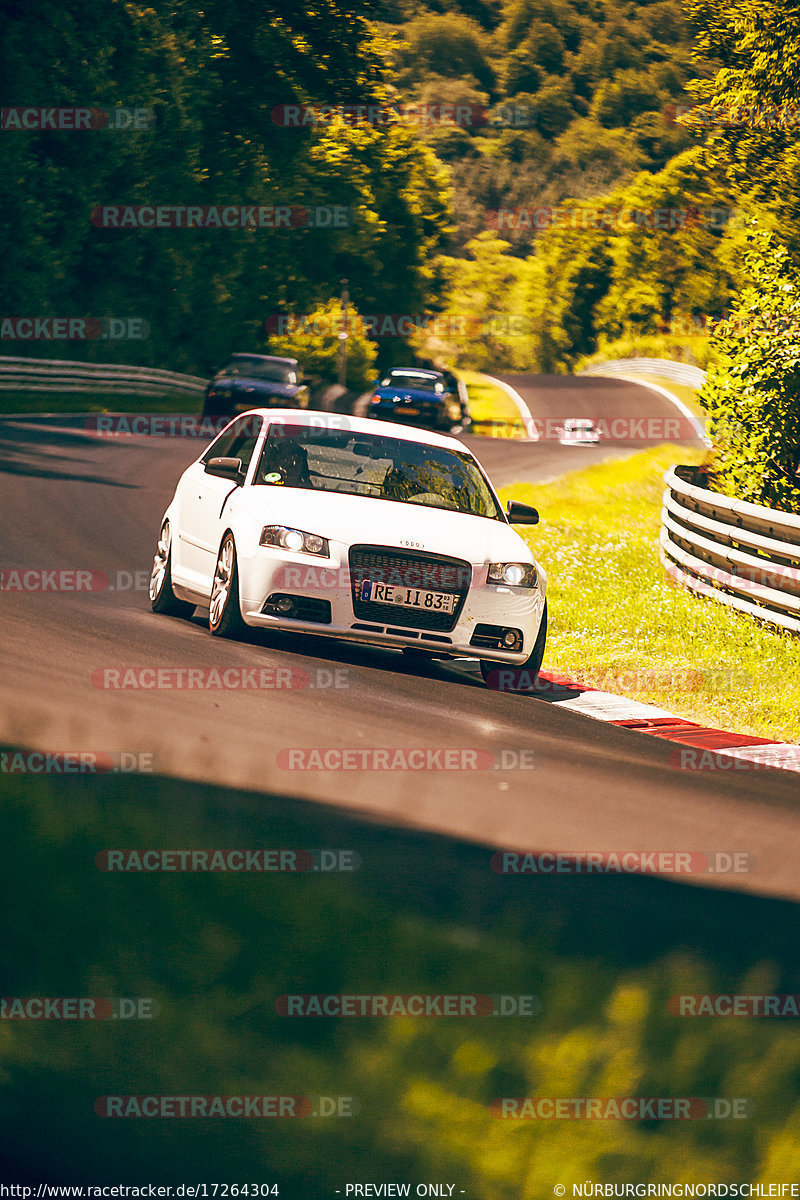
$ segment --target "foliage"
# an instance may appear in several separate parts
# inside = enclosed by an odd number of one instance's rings
[[[672,155],[690,146],[691,136],[673,119],[674,106],[688,99],[683,88],[690,73],[689,44],[691,33],[678,0],[657,0],[621,12],[610,0],[504,0],[493,17],[490,36],[481,27],[485,19],[469,20],[463,5],[446,15],[421,7],[407,23],[387,26],[396,83],[405,101],[431,103],[453,99],[442,84],[479,87],[488,96],[489,124],[468,124],[459,143],[464,153],[459,162],[454,153],[455,139],[442,139],[434,123],[421,127],[421,136],[434,146],[444,141],[457,198],[457,247],[461,250],[482,227],[484,210],[556,204],[569,197],[584,197],[622,186],[636,170],[663,167]],[[518,252],[529,249],[532,237],[511,239]],[[496,171],[498,158],[515,163],[513,172]]]
[[[306,316],[296,318],[297,328],[290,324],[285,334],[275,334],[269,337],[269,352],[278,356],[295,357],[299,360],[303,371],[315,376],[333,380],[338,378],[338,360],[341,332],[345,330],[341,302],[335,299],[316,307]],[[366,327],[359,313],[349,307],[348,314],[346,373],[346,386],[353,390],[363,391],[374,379],[375,373],[374,367],[377,351],[376,343],[367,336]]]
[[[730,324],[717,338],[721,359],[702,394],[711,415],[718,485],[730,495],[795,511],[800,510],[800,338],[798,327],[800,303],[795,282],[800,255],[800,6],[792,0],[780,0],[766,9],[743,0],[727,6],[712,0],[690,0],[690,14],[699,31],[698,53],[715,57],[717,70],[710,78],[697,80],[690,88],[701,108],[685,117],[685,126],[701,136],[706,168],[724,174],[733,193],[751,212],[741,285],[730,314]]]
[[[710,77],[694,80],[688,89],[700,107],[694,118],[689,113],[684,119],[685,127],[703,138],[710,168],[724,170],[737,193],[781,213],[784,242],[800,252],[800,4],[795,0],[775,0],[767,6],[740,0],[728,5],[717,0],[689,0],[688,13],[697,30],[698,55],[706,55],[718,68]]]
[[[150,6],[118,3],[55,10],[48,0],[6,4],[0,22],[0,75],[16,80],[15,103],[32,105],[54,95],[63,104],[152,108],[158,121],[142,131],[5,131],[0,139],[4,184],[4,214],[0,242],[4,266],[0,310],[11,315],[139,317],[151,326],[147,341],[37,343],[36,355],[139,362],[205,374],[233,350],[255,347],[264,318],[276,310],[303,311],[337,293],[341,276],[348,276],[355,303],[379,311],[417,311],[432,287],[429,260],[449,231],[448,181],[441,165],[410,129],[399,126],[286,126],[281,106],[386,101],[385,42],[374,30],[372,0],[321,0],[292,11],[260,0],[211,0],[199,10],[160,2]],[[290,228],[102,229],[90,224],[92,209],[105,204],[294,206],[298,220]],[[345,214],[341,227],[329,218],[334,205]],[[30,342],[9,347],[31,353]]]
[[[600,351],[606,342],[666,339],[689,350],[679,355],[704,364],[710,359],[709,328],[725,313],[735,281],[745,227],[729,196],[706,177],[699,148],[682,153],[658,173],[640,172],[628,186],[612,194],[550,208],[531,209],[512,219],[496,213],[497,232],[483,232],[466,246],[471,260],[443,259],[445,284],[449,287],[446,312],[472,312],[475,305],[506,315],[509,326],[516,320],[519,337],[494,344],[465,339],[450,349],[463,365],[482,367],[498,361],[517,369],[534,367],[542,371],[563,371]],[[540,226],[533,253],[522,261],[512,258],[510,238],[535,231]]]
[[[752,282],[741,291],[714,341],[719,349],[719,364],[712,370],[699,396],[709,411],[711,436],[714,447],[715,486],[730,496],[800,513],[800,291],[788,252],[771,234],[754,227],[747,262]]]
[[[522,369],[529,365],[532,346],[530,321],[525,309],[526,290],[530,285],[532,264],[511,255],[509,245],[494,232],[485,230],[468,244],[469,259],[441,258],[438,265],[445,284],[447,302],[432,324],[433,332],[416,334],[412,340],[417,352],[435,360],[480,368],[500,362],[512,369]]]
[[[642,1182],[789,1178],[800,1147],[796,1093],[800,1048],[792,1021],[675,1017],[667,1006],[675,993],[797,993],[797,906],[708,886],[631,876],[499,875],[490,869],[491,849],[418,832],[349,820],[335,808],[151,776],[7,776],[0,819],[9,902],[1,911],[5,996],[152,996],[160,1007],[154,1020],[0,1021],[0,1065],[5,1177],[16,1182],[174,1184],[195,1180],[279,1183],[280,1196],[325,1197],[368,1171],[375,1180],[455,1180],[467,1195],[503,1200],[535,1200],[552,1192],[554,1181]],[[94,855],[106,848],[320,847],[354,849],[362,866],[342,873],[169,872],[111,873],[96,868]],[[359,1106],[353,1117],[309,1120],[99,1120],[92,1108],[98,1095],[351,1095]],[[285,994],[534,994],[543,1004],[534,1018],[288,1018],[277,1014],[276,999]],[[745,1120],[498,1120],[488,1107],[499,1096],[747,1097],[755,1112]],[[593,519],[594,565],[602,563],[603,540]]]

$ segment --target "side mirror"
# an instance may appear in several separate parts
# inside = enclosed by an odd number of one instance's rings
[[[509,501],[507,505],[506,514],[510,523],[517,524],[535,525],[539,523],[539,514],[537,509],[516,501]]]
[[[240,459],[232,457],[212,457],[204,466],[205,473],[235,482],[239,482],[245,473]]]

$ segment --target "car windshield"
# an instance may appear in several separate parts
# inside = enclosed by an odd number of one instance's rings
[[[292,425],[273,425],[266,438],[254,480],[255,485],[296,487],[307,490],[332,491],[449,510],[504,521],[504,516],[475,460],[468,453],[384,435]]]
[[[405,372],[392,372],[380,382],[382,387],[392,387],[412,389],[426,391],[441,391],[445,389],[441,379],[435,376]]]
[[[296,374],[294,370],[286,365],[262,360],[255,359],[233,359],[218,373],[221,375],[259,379],[284,384],[296,384]]]

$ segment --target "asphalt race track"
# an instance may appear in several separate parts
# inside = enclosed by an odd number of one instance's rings
[[[545,482],[571,470],[579,469],[593,462],[624,455],[664,441],[696,443],[693,430],[686,419],[669,401],[654,390],[623,380],[595,377],[516,375],[495,375],[499,379],[512,385],[526,403],[536,423],[539,439],[535,442],[512,442],[503,446],[503,440],[484,437],[468,437],[464,439],[488,469],[496,486],[501,487],[522,480]],[[606,439],[597,447],[564,446],[558,441],[557,430],[567,418],[588,418],[606,425],[610,432],[622,435]],[[655,436],[647,438],[649,426]]]
[[[1,569],[90,570],[111,581],[92,592],[4,591],[0,739],[4,744],[51,751],[153,752],[158,773],[338,805],[378,820],[440,832],[499,847],[546,850],[748,850],[758,864],[750,875],[692,880],[795,898],[800,894],[793,844],[800,832],[796,775],[777,771],[681,772],[669,765],[670,743],[564,711],[540,699],[485,690],[475,664],[416,666],[400,654],[317,639],[255,633],[246,645],[211,638],[201,609],[190,622],[152,614],[145,589],[159,523],[181,471],[203,448],[192,439],[147,437],[110,440],[96,437],[73,418],[3,418],[0,422]],[[534,769],[407,772],[291,771],[278,766],[279,751],[299,747],[449,747],[488,750],[508,764],[522,750],[533,753]],[[514,379],[536,418],[552,416],[676,415],[658,394],[618,380]],[[303,668],[311,685],[290,690],[111,690],[97,685],[103,669],[211,667]],[[469,437],[496,482],[535,481],[636,446],[626,443],[586,449],[561,447],[556,440],[522,443]],[[547,546],[538,551],[546,567]]]

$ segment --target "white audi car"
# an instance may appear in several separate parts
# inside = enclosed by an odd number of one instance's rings
[[[505,513],[480,464],[457,439],[387,422],[312,411],[257,409],[235,418],[182,475],[162,522],[150,585],[150,601],[155,612],[188,617],[198,605],[209,608],[209,628],[214,635],[236,637],[248,626],[322,635],[402,649],[422,657],[479,659],[485,680],[503,664],[512,664],[534,681],[543,657],[547,625],[545,574],[511,524],[537,524],[537,510],[511,501]]]

